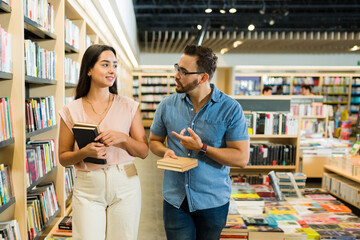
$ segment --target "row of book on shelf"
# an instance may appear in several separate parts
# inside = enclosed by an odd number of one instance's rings
[[[74,61],[70,58],[65,57],[64,60],[64,79],[65,83],[68,83],[75,84],[78,82],[80,69],[80,63],[76,61]]]
[[[248,131],[250,135],[254,134],[277,135],[298,135],[299,120],[298,118],[289,113],[259,112],[250,112],[244,111],[245,118],[247,123]]]
[[[26,123],[26,131],[29,132],[33,132],[33,131],[52,126],[56,125],[55,108],[54,96],[46,96],[48,97],[35,98],[27,99],[25,103]]]
[[[321,102],[311,102],[313,103],[305,104],[291,104],[290,112],[295,116],[307,116],[311,117],[318,116],[326,116],[328,115],[329,107],[328,105],[323,105],[323,103]]]
[[[79,27],[75,24],[69,19],[65,17],[65,23],[64,21],[65,27],[65,42],[67,43],[76,49],[79,49],[79,44],[80,40],[79,33]]]
[[[45,225],[56,215],[59,208],[57,197],[55,190],[54,183],[50,181],[49,183],[39,184],[32,189],[27,192],[27,225],[28,239],[32,240],[38,237],[41,233]]]
[[[0,25],[0,71],[5,72],[12,72],[12,36],[11,34],[6,32]]]
[[[13,132],[11,104],[9,99],[6,97],[4,98],[0,98],[0,116],[1,120],[0,127],[0,141],[3,141],[12,138],[14,133]]]
[[[295,165],[296,161],[296,145],[289,145],[270,143],[250,143],[250,156],[248,165],[285,165],[287,166],[291,165]]]
[[[236,182],[232,184],[232,191],[230,203],[230,207],[226,225],[221,234],[221,239],[238,239],[259,240],[270,239],[274,240],[309,239],[359,239],[360,235],[360,218],[353,214],[350,208],[346,206],[322,189],[308,189],[304,187],[306,180],[306,176],[301,173],[276,173],[272,172],[269,176],[269,179],[271,175],[274,181],[270,184],[263,184],[251,185],[245,182]],[[294,188],[295,191],[300,189],[299,193],[294,194],[294,191],[288,191]],[[279,197],[278,194],[285,194],[285,198]]]
[[[51,33],[55,33],[54,26],[54,21],[55,15],[54,10],[54,6],[51,4],[46,0],[24,0],[24,16],[28,18],[42,26],[47,31]]]
[[[50,139],[48,140],[38,140],[28,141],[26,145],[26,161],[27,183],[27,187],[36,182],[40,178],[44,176],[51,171],[57,166],[56,158],[55,143],[55,139]]]
[[[28,76],[36,77],[45,79],[56,80],[56,56],[55,51],[50,51],[46,49],[40,47],[39,44],[28,39],[25,39],[25,74]]]
[[[67,200],[72,196],[74,184],[75,178],[75,169],[73,165],[65,168],[65,197]]]

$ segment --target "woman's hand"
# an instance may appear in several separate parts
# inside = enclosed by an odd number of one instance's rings
[[[127,141],[129,137],[125,134],[124,133],[111,130],[106,130],[108,131],[101,132],[95,139],[95,141],[101,140],[99,141],[104,144],[107,147],[113,146],[117,146],[121,147],[121,145]]]
[[[86,146],[83,148],[79,150],[84,152],[84,153],[87,157],[91,157],[99,159],[106,159],[107,157],[107,147],[102,143],[97,142],[94,142],[90,143]]]

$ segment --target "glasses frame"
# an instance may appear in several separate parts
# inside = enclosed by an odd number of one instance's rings
[[[179,67],[178,63],[175,63],[174,65],[175,71],[179,73],[179,74],[182,78],[185,77],[187,76],[185,75],[194,74],[203,74],[206,72],[185,72]]]

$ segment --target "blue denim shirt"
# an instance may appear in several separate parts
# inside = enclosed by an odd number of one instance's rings
[[[191,102],[185,93],[171,95],[162,100],[156,111],[152,126],[150,130],[154,135],[167,138],[168,147],[174,151],[177,156],[194,158],[198,159],[198,167],[182,173],[168,170],[164,170],[163,193],[165,201],[179,209],[186,195],[188,201],[190,212],[194,211],[222,206],[229,201],[231,192],[231,181],[229,177],[229,167],[221,164],[205,156],[198,156],[196,151],[189,150],[182,146],[179,139],[170,132],[174,131],[178,133],[184,128],[191,127],[204,143],[211,147],[222,148],[226,147],[225,141],[236,141],[249,140],[248,130],[243,112],[239,103],[219,90],[212,84],[213,91],[210,99],[195,115],[195,110]],[[190,133],[186,131],[185,135]]]

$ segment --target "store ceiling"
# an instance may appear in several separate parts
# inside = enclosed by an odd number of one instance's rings
[[[360,1],[342,0],[256,0],[249,1],[240,0],[133,0],[137,24],[138,38],[141,52],[156,53],[180,53],[187,44],[197,43],[201,37],[201,33],[204,32],[202,45],[210,47],[219,52],[224,48],[228,48],[228,53],[350,53],[349,49],[356,45],[360,45]],[[249,31],[247,27],[251,23],[255,25],[255,31]],[[199,24],[206,27],[206,31],[196,29]],[[228,12],[232,6],[238,11],[232,14]],[[213,10],[210,14],[205,13],[205,9],[209,7]],[[227,11],[224,15],[218,11],[223,8]],[[235,48],[232,44],[237,41],[241,43]],[[360,50],[352,52],[358,54]]]

